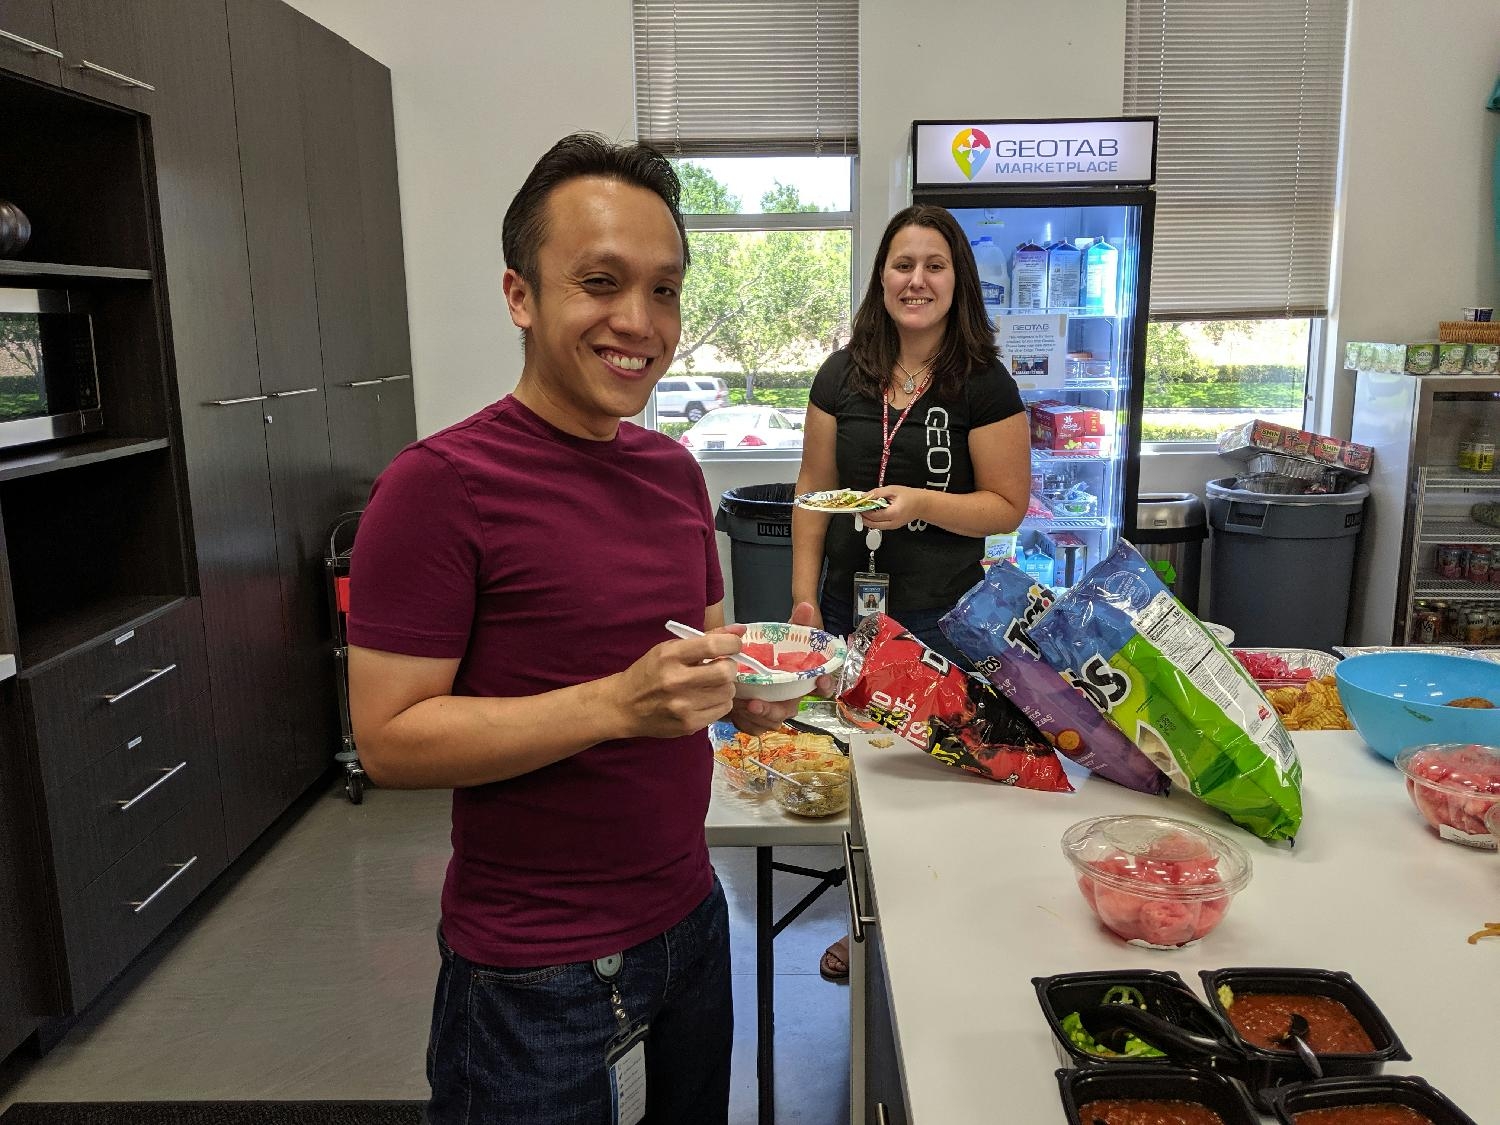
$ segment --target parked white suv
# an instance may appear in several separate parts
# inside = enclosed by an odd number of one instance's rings
[[[696,424],[708,411],[728,405],[728,388],[724,380],[716,378],[686,377],[668,375],[658,382],[655,389],[657,415],[685,417]]]

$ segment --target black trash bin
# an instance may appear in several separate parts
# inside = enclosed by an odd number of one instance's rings
[[[1325,650],[1344,643],[1357,542],[1369,493],[1368,485],[1358,484],[1344,493],[1301,495],[1260,493],[1234,488],[1235,478],[1223,478],[1206,484],[1209,520],[1213,531],[1209,618],[1233,630],[1238,645],[1293,647]]]
[[[731,537],[732,617],[736,622],[787,621],[792,609],[792,576],[791,524],[795,484],[752,485],[724,492],[716,514],[716,527]]]
[[[1132,542],[1169,588],[1195,616],[1198,612],[1203,542],[1209,535],[1204,506],[1194,493],[1147,493],[1139,495],[1136,510],[1136,530]]]

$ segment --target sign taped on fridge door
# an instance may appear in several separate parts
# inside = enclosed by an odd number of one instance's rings
[[[1156,117],[1134,117],[1085,120],[959,121],[914,122],[912,143],[916,187],[945,186],[984,188],[1074,184],[1149,184],[1155,181]]]

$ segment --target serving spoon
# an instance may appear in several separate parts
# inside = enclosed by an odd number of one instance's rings
[[[1310,1030],[1309,1021],[1300,1013],[1291,1013],[1288,1031],[1274,1038],[1273,1042],[1292,1046],[1304,1066],[1315,1080],[1323,1077],[1323,1069],[1320,1061],[1307,1041]]]
[[[1101,1045],[1124,1055],[1124,1033],[1131,1033],[1170,1056],[1214,1059],[1233,1062],[1243,1062],[1247,1056],[1233,1045],[1219,1039],[1192,1031],[1151,1012],[1126,1004],[1103,1004],[1080,1009],[1079,1016],[1085,1030]]]
[[[674,620],[668,620],[665,626],[668,632],[682,639],[687,639],[704,636],[703,631]],[[776,670],[743,653],[734,654],[733,658],[736,662],[749,668],[753,671],[768,675],[776,675]]]

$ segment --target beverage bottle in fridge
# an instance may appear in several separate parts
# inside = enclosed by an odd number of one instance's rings
[[[1083,306],[1085,314],[1115,316],[1118,308],[1119,266],[1119,253],[1116,247],[1103,238],[1098,238],[1084,251]]]
[[[1059,240],[1047,248],[1048,258],[1048,304],[1052,309],[1080,307],[1082,251],[1065,241]]]
[[[983,236],[971,243],[978,272],[983,300],[988,309],[997,311],[1007,309],[1010,303],[1011,287],[1006,255],[1003,249],[988,236]]]
[[[1028,241],[1017,248],[1011,277],[1012,285],[1012,307],[1017,310],[1039,311],[1047,308],[1048,261],[1047,251],[1041,246]]]

